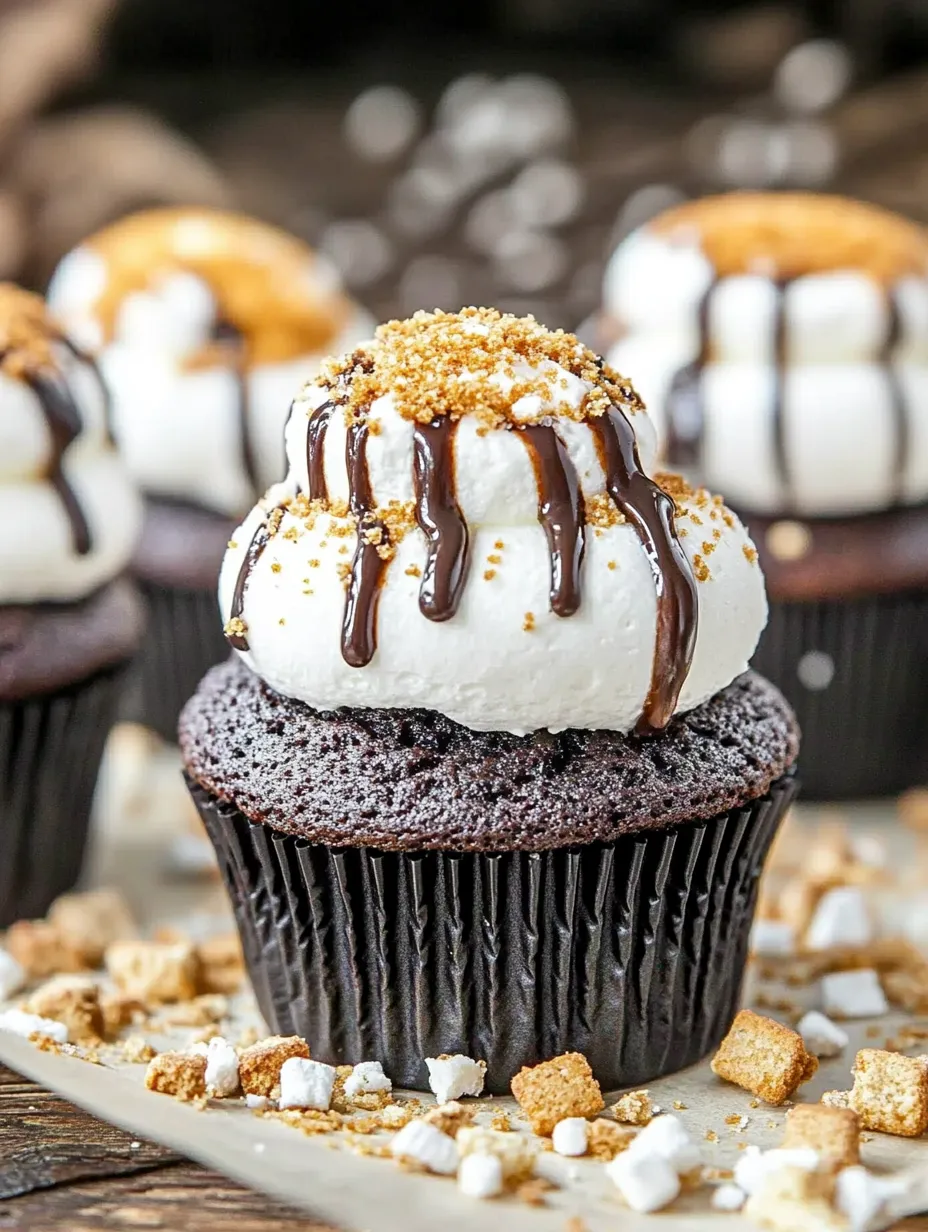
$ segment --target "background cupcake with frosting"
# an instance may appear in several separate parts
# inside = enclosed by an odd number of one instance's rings
[[[39,297],[4,283],[0,287],[0,925],[43,913],[52,900],[75,883],[81,866],[95,782],[105,740],[114,719],[127,664],[138,648],[143,610],[135,589],[123,576],[135,548],[141,523],[141,502],[109,435],[109,400],[95,362],[61,331]]]
[[[217,850],[262,1011],[273,1029],[305,1036],[317,1058],[334,1063],[377,1056],[397,1083],[425,1087],[424,1057],[459,1052],[488,1060],[488,1089],[503,1091],[520,1066],[573,1048],[583,1052],[607,1087],[642,1081],[703,1057],[726,1030],[737,1001],[760,866],[791,793],[798,737],[792,713],[775,688],[745,670],[767,615],[762,574],[749,535],[720,500],[672,475],[652,474],[654,433],[634,388],[570,335],[488,309],[426,314],[378,328],[375,340],[326,365],[294,402],[287,428],[288,476],[262,499],[232,536],[219,584],[222,616],[235,656],[209,673],[181,716],[180,737],[191,790]]]
[[[687,203],[660,215],[620,244],[606,272],[602,328],[616,339],[609,359],[634,376],[657,425],[667,462],[721,492],[747,519],[767,576],[772,614],[753,664],[779,684],[798,712],[803,734],[803,794],[820,798],[891,793],[923,780],[928,756],[928,723],[923,682],[928,665],[928,299],[928,240],[920,227],[881,209],[851,200],[816,195],[739,193]]]
[[[91,237],[62,261],[50,285],[49,304],[98,361],[112,395],[113,430],[126,462],[145,495],[145,524],[134,567],[150,609],[150,630],[124,717],[139,719],[173,742],[178,710],[205,669],[228,653],[215,628],[215,581],[230,532],[260,492],[284,473],[283,430],[291,392],[333,347],[344,347],[370,332],[371,321],[343,295],[330,268],[295,237],[244,216],[208,209],[156,209],[129,216]]]

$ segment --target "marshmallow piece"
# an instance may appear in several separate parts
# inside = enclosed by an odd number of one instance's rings
[[[425,1059],[429,1074],[429,1085],[440,1104],[466,1096],[479,1096],[483,1090],[486,1067],[485,1061],[477,1061],[462,1054]]]
[[[711,1199],[712,1208],[719,1211],[732,1212],[740,1210],[746,1201],[747,1195],[736,1184],[726,1183],[715,1189]]]
[[[820,951],[843,946],[866,945],[873,939],[873,928],[865,898],[860,889],[854,886],[840,886],[826,892],[819,901],[807,930],[805,938],[806,949]]]
[[[20,1036],[27,1039],[33,1035],[49,1038],[59,1043],[66,1043],[68,1039],[68,1027],[60,1022],[16,1009],[11,1009],[0,1013],[0,1029]]]
[[[873,969],[861,969],[834,973],[823,976],[821,983],[823,1006],[827,1014],[849,1019],[882,1015],[888,1013],[889,1007],[877,974]]]
[[[271,1104],[271,1100],[266,1096],[252,1093],[248,1093],[245,1097],[245,1102],[247,1107],[254,1110],[263,1110],[268,1108]]]
[[[636,1212],[649,1213],[662,1209],[675,1199],[680,1191],[680,1181],[676,1171],[667,1161],[656,1154],[626,1151],[606,1165],[606,1172],[618,1189],[627,1205]]]
[[[325,1112],[329,1109],[336,1076],[336,1069],[326,1064],[301,1057],[292,1057],[283,1063],[280,1072],[280,1091],[279,1108],[309,1108]]]
[[[583,1156],[587,1151],[589,1139],[589,1124],[584,1118],[576,1117],[562,1119],[556,1124],[552,1133],[552,1143],[554,1151],[562,1156],[573,1157]]]
[[[806,1171],[815,1171],[820,1163],[819,1153],[809,1148],[776,1148],[763,1152],[758,1147],[750,1145],[737,1161],[734,1171],[734,1182],[748,1197],[759,1190],[768,1176],[785,1168],[797,1168]]]
[[[756,919],[752,929],[750,939],[750,951],[758,957],[772,957],[789,956],[795,952],[796,944],[795,930],[788,922],[780,920]]]
[[[875,1176],[861,1165],[844,1168],[837,1174],[834,1201],[835,1208],[847,1218],[851,1232],[863,1232],[874,1218],[883,1212],[886,1201],[896,1190],[896,1186],[880,1177]]]
[[[883,840],[875,834],[862,834],[850,836],[851,854],[856,861],[870,868],[879,869],[886,867],[888,860],[888,853],[887,848]]]
[[[358,1095],[364,1093],[386,1091],[392,1091],[392,1080],[385,1075],[380,1061],[360,1062],[353,1069],[351,1074],[345,1082],[344,1087],[345,1098],[349,1100]]]
[[[476,1153],[465,1156],[461,1161],[458,1171],[458,1188],[464,1194],[470,1197],[485,1199],[496,1197],[502,1192],[503,1186],[502,1164],[498,1157],[490,1154]]]
[[[234,1047],[222,1037],[216,1036],[209,1040],[207,1048],[207,1064],[205,1077],[208,1093],[220,1098],[235,1095],[240,1085],[238,1056]]]
[[[849,1037],[840,1027],[819,1011],[812,1010],[806,1013],[797,1025],[797,1029],[808,1051],[818,1058],[838,1056],[849,1043]]]
[[[457,1171],[459,1159],[458,1148],[454,1140],[423,1120],[418,1119],[410,1122],[395,1135],[390,1144],[391,1153],[398,1158],[410,1159],[422,1165],[432,1172],[442,1175],[452,1175]]]
[[[688,1173],[700,1164],[699,1152],[679,1118],[669,1114],[656,1117],[637,1134],[624,1154],[660,1157],[679,1174]]]
[[[204,1041],[196,1041],[188,1046],[184,1051],[189,1055],[208,1057],[208,1044]]]
[[[0,999],[6,999],[20,990],[26,982],[26,974],[24,968],[15,958],[4,949],[0,949]]]

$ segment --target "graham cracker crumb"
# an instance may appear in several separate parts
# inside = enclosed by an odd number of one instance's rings
[[[518,1200],[531,1206],[540,1207],[546,1206],[545,1195],[557,1188],[548,1178],[535,1177],[519,1185],[515,1191],[515,1196]]]
[[[806,1052],[801,1036],[796,1032],[771,1019],[760,1016],[749,1010],[741,1010],[711,1063],[712,1071],[718,1076],[741,1087],[775,1105],[784,1103],[801,1084],[813,1076],[818,1066],[817,1060]]]
[[[798,1104],[789,1111],[786,1118],[784,1138],[781,1145],[785,1148],[809,1147],[819,1153],[823,1159],[840,1168],[855,1166],[860,1162],[859,1149],[859,1121],[855,1112],[849,1109],[830,1107],[819,1104]]]
[[[292,1057],[310,1058],[310,1051],[306,1041],[297,1036],[271,1036],[244,1048],[239,1057],[240,1080],[244,1094],[255,1094],[270,1097],[274,1089],[279,1083],[281,1067],[285,1061]]]
[[[122,1057],[127,1063],[146,1063],[156,1056],[156,1050],[140,1035],[131,1035],[121,1043],[120,1050]]]
[[[608,1162],[627,1149],[637,1135],[637,1130],[603,1118],[597,1118],[589,1125],[587,1152],[591,1157]]]
[[[88,967],[95,968],[101,965],[107,946],[114,942],[133,939],[137,936],[136,924],[125,898],[115,888],[102,888],[94,891],[64,894],[54,901],[48,912],[48,922],[60,931],[81,954]]]
[[[525,613],[523,624],[523,631],[530,632],[534,630],[535,626],[535,619],[534,615],[530,610]]]
[[[455,1135],[461,1157],[471,1154],[491,1154],[500,1159],[504,1181],[514,1183],[532,1176],[538,1148],[531,1138],[520,1132],[501,1132],[479,1126],[465,1126]]]
[[[625,1093],[610,1109],[617,1121],[626,1124],[640,1126],[647,1125],[654,1117],[654,1107],[647,1090],[640,1090]]]
[[[473,1123],[474,1117],[474,1111],[456,1101],[449,1102],[429,1109],[423,1117],[425,1121],[449,1136],[454,1138],[460,1129]]]
[[[106,967],[113,980],[123,992],[148,1004],[190,1001],[197,994],[198,962],[194,948],[188,941],[166,943],[137,941],[114,942],[107,947],[105,955]]]
[[[214,936],[197,944],[196,949],[199,966],[198,990],[202,994],[232,994],[239,990],[244,980],[245,973],[244,958],[238,934],[231,932]]]
[[[104,1016],[100,1004],[98,987],[93,980],[77,975],[58,975],[34,991],[26,1003],[26,1011],[66,1024],[71,1042],[85,1044],[100,1044],[105,1034]]]
[[[862,1049],[857,1054],[853,1069],[854,1085],[850,1093],[849,1106],[857,1114],[862,1128],[907,1137],[920,1137],[928,1128],[928,1068],[918,1059],[878,1049]]]
[[[91,969],[84,952],[79,945],[73,945],[57,926],[45,920],[20,920],[11,925],[5,934],[4,948],[23,968],[29,980],[42,979],[60,973],[76,973]]]
[[[205,1073],[206,1069],[206,1058],[200,1055],[176,1052],[166,1052],[158,1055],[150,1061],[145,1077],[145,1085],[150,1090],[170,1095],[179,1100],[190,1101],[206,1097]]]
[[[546,1137],[550,1135],[557,1122],[568,1117],[589,1117],[602,1110],[604,1105],[600,1088],[585,1057],[578,1053],[568,1053],[531,1067],[524,1067],[511,1081],[512,1092],[536,1134]]]

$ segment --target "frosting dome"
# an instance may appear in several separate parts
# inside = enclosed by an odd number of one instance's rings
[[[186,500],[229,515],[241,514],[262,490],[284,473],[282,435],[291,391],[331,350],[345,348],[370,333],[372,321],[342,294],[334,272],[302,242],[280,230],[237,214],[200,208],[150,210],[127,217],[89,239],[62,260],[49,288],[49,304],[81,343],[96,352],[113,397],[114,430],[132,472],[147,493]]]
[[[132,554],[140,527],[141,505],[122,463],[110,442],[107,423],[107,396],[95,363],[64,335],[50,317],[41,298],[9,284],[0,284],[0,604],[79,600],[122,571]]]
[[[920,227],[876,207],[840,198],[802,194],[735,193],[675,207],[632,234],[617,249],[608,266],[604,288],[605,315],[620,338],[609,353],[611,363],[631,371],[655,419],[666,458],[717,489],[741,509],[775,515],[790,512],[822,517],[874,511],[928,500],[928,239]]]
[[[572,336],[490,310],[468,309],[459,314],[433,313],[379,327],[373,341],[326,365],[294,402],[286,433],[289,477],[271,489],[232,537],[220,580],[220,602],[228,640],[273,688],[322,710],[342,706],[419,707],[436,710],[474,729],[661,728],[675,711],[697,706],[744,671],[767,615],[763,583],[750,539],[717,497],[691,489],[676,476],[648,477],[655,444],[647,415],[634,389]]]

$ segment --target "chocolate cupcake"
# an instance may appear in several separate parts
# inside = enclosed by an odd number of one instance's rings
[[[52,900],[73,885],[80,871],[95,782],[105,740],[114,719],[125,666],[137,649],[141,632],[141,604],[133,586],[121,578],[133,552],[141,523],[141,503],[108,437],[106,394],[94,362],[60,332],[39,297],[6,284],[0,286],[0,705],[0,927],[20,917],[42,915]]]
[[[333,348],[347,347],[370,332],[373,323],[339,291],[333,272],[296,238],[246,217],[202,208],[152,210],[128,217],[90,238],[61,262],[49,289],[49,303],[77,339],[96,355],[112,394],[114,433],[130,469],[146,497],[146,517],[133,568],[149,606],[149,631],[126,698],[123,717],[146,723],[168,740],[175,741],[177,713],[206,669],[229,653],[215,622],[215,584],[230,532],[262,491],[285,473],[283,430],[291,393]]]
[[[606,1086],[642,1081],[699,1059],[720,1039],[736,1006],[760,867],[791,791],[798,735],[790,709],[773,687],[745,670],[767,613],[762,576],[747,533],[719,500],[671,475],[649,477],[654,434],[634,389],[571,336],[489,310],[470,309],[382,325],[375,341],[326,366],[295,401],[287,429],[289,472],[234,533],[221,575],[220,606],[236,657],[210,672],[180,718],[180,739],[191,790],[220,858],[261,1009],[275,1029],[305,1035],[316,1057],[335,1063],[378,1057],[397,1084],[426,1087],[425,1056],[459,1051],[488,1060],[488,1089],[502,1092],[520,1066],[569,1049],[583,1050]]]
[[[667,463],[721,492],[748,521],[767,579],[772,613],[752,664],[780,687],[797,712],[804,735],[801,771],[804,795],[819,799],[890,794],[923,781],[928,770],[928,639],[928,315],[928,240],[921,227],[864,203],[824,196],[740,193],[692,202],[661,215],[624,241],[612,258],[606,275],[603,329],[616,337],[609,361],[632,371],[655,420]]]

